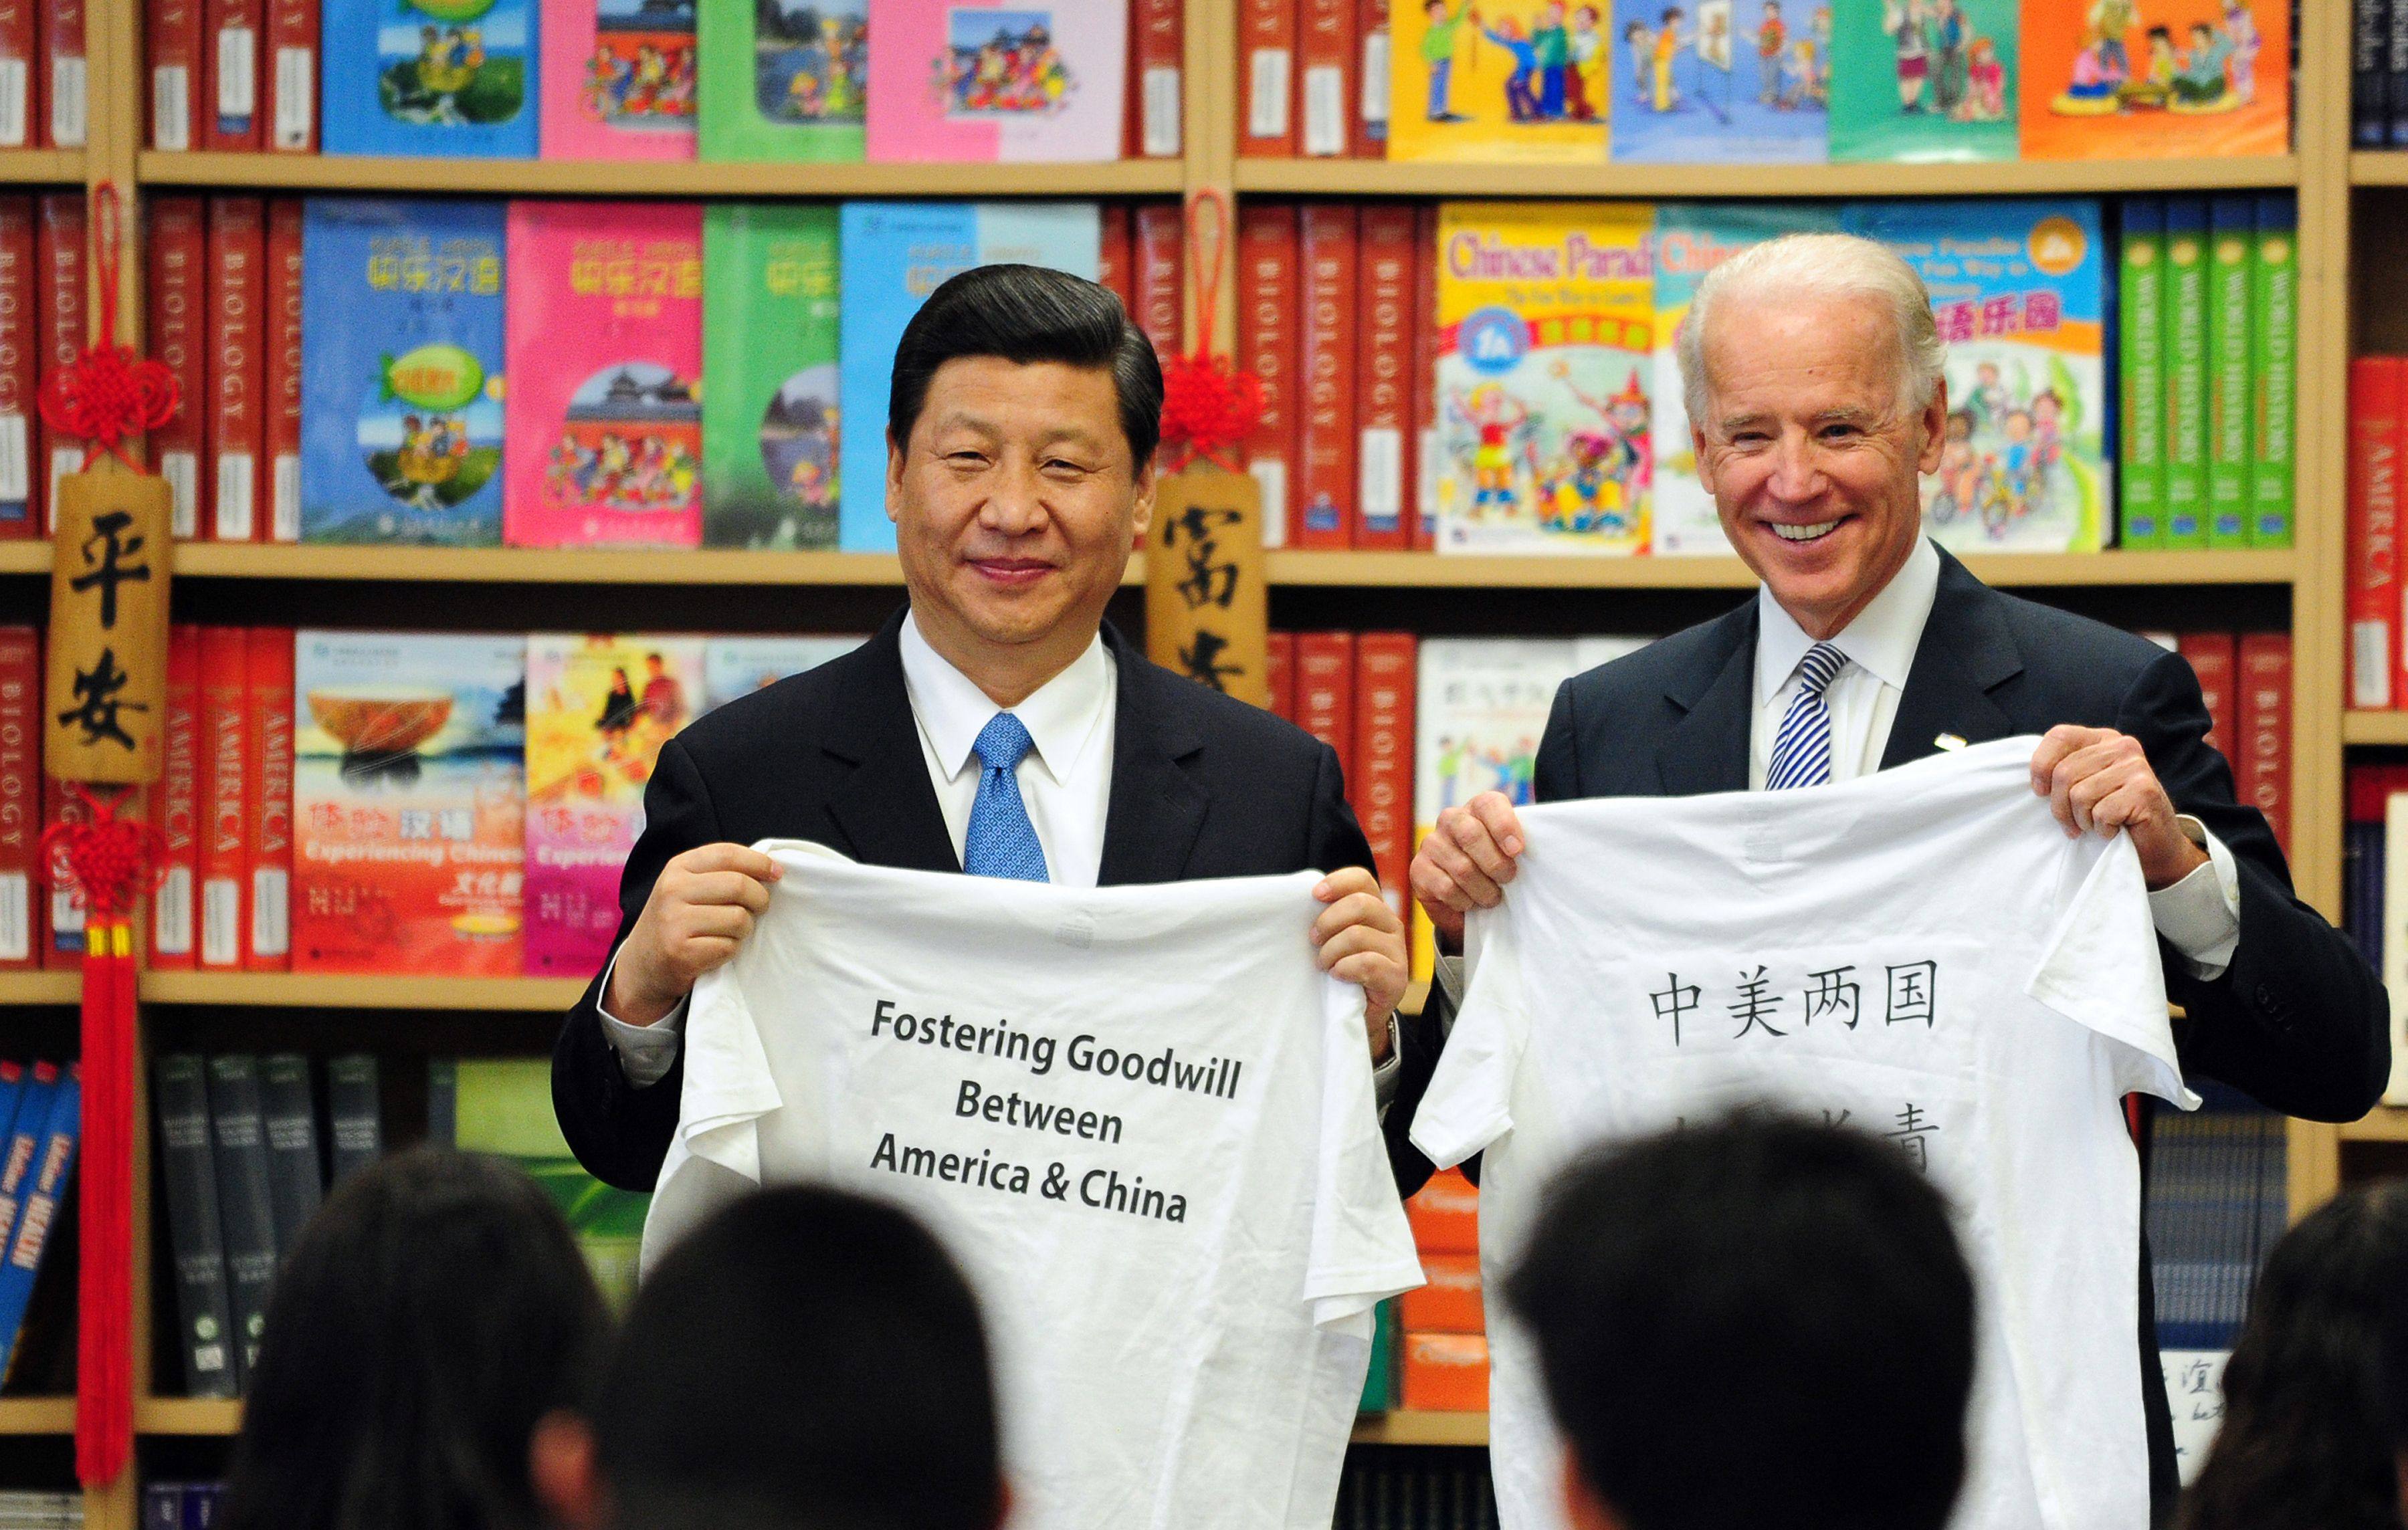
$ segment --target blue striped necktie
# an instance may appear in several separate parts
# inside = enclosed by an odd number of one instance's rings
[[[1845,654],[1830,642],[1815,643],[1799,664],[1800,683],[1777,732],[1764,789],[1776,790],[1828,784],[1831,779],[1830,717],[1825,695],[1828,686],[1848,662]]]
[[[1011,713],[1004,710],[989,720],[972,745],[982,765],[982,774],[965,836],[963,870],[970,875],[1044,882],[1051,880],[1047,863],[1017,783],[1015,769],[1034,743],[1024,723]]]

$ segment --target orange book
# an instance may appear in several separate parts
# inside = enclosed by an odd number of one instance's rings
[[[1121,299],[1124,308],[1134,317],[1136,310],[1132,278],[1131,215],[1127,204],[1109,202],[1099,205],[1098,281]]]
[[[39,499],[32,468],[38,348],[36,222],[32,199],[22,196],[0,196],[0,539],[31,538],[41,532]]]
[[[268,202],[265,237],[263,457],[269,470],[264,517],[258,528],[263,540],[291,542],[300,539],[300,464],[302,416],[302,202],[295,197]]]
[[[1293,632],[1272,631],[1267,634],[1266,670],[1270,709],[1279,717],[1294,722],[1296,715],[1296,636]]]
[[[1371,849],[1375,871],[1386,900],[1401,917],[1410,913],[1409,879],[1412,832],[1417,639],[1407,632],[1369,632],[1357,636],[1354,690],[1355,726],[1353,768],[1349,771],[1350,801]]]
[[[87,343],[86,212],[83,193],[47,193],[38,198],[36,233],[36,356],[38,379],[74,365]],[[43,536],[50,532],[49,511],[59,478],[81,470],[85,442],[58,435],[37,420],[36,467]]]
[[[1478,1253],[1478,1191],[1459,1168],[1438,1171],[1405,1205],[1417,1249],[1424,1253]]]
[[[1481,1335],[1485,1333],[1480,1263],[1477,1254],[1423,1254],[1420,1259],[1426,1284],[1403,1294],[1398,1299],[1398,1319],[1405,1332],[1416,1334],[1455,1334]]]
[[[238,968],[250,943],[247,917],[248,836],[253,819],[247,766],[251,754],[245,632],[239,627],[208,626],[200,634],[201,799],[202,816],[198,860],[200,937],[198,965],[206,968]]]
[[[1240,115],[1238,153],[1242,157],[1293,157],[1297,150],[1292,102],[1298,21],[1296,0],[1241,0],[1239,12]]]
[[[266,114],[263,136],[269,150],[308,153],[318,152],[318,60],[321,21],[319,0],[266,0],[266,33],[265,40]]]
[[[1488,1348],[1485,1337],[1474,1334],[1425,1334],[1407,1332],[1403,1341],[1401,1401],[1406,1409],[1416,1411],[1484,1412],[1488,1405]]]
[[[203,148],[212,150],[259,150],[262,147],[260,54],[265,18],[263,0],[206,0],[203,42],[210,60],[211,93],[199,110]]]
[[[2026,160],[2172,157],[2204,159],[2287,153],[2290,146],[2290,6],[2287,0],[2151,0],[2150,5],[2097,6],[2064,0],[2022,0],[2017,58],[2021,153]]]
[[[2389,356],[2365,356],[2352,360],[2348,398],[2347,532],[2347,706],[2357,709],[2383,709],[2408,699],[2408,674],[2403,674],[2399,550],[2401,459],[2408,447],[2408,432],[2403,432],[2403,412],[2408,412],[2408,361]]]
[[[212,197],[208,206],[207,383],[204,422],[213,470],[208,493],[208,536],[219,541],[258,540],[260,525],[259,465],[264,445],[265,207],[259,197]]]
[[[1125,156],[1132,158],[1178,158],[1182,150],[1183,117],[1184,17],[1182,0],[1132,0],[1130,22],[1130,70]]]
[[[290,903],[294,846],[294,633],[291,628],[257,627],[245,632],[246,776],[245,798],[250,828],[243,966],[250,970],[279,971],[291,969]]]
[[[2186,633],[2178,637],[2178,651],[2189,663],[2200,684],[2211,722],[2206,741],[2231,758],[2229,744],[2237,736],[2234,713],[2235,695],[2236,639],[2230,633]]]
[[[1356,17],[1358,0],[1299,0],[1297,57],[1298,72],[1298,141],[1301,153],[1310,157],[1339,157],[1348,154],[1358,95]]]
[[[150,148],[180,152],[200,147],[196,114],[206,99],[207,79],[202,45],[202,0],[148,0],[144,35],[149,83],[147,97]]]
[[[198,197],[168,196],[151,200],[147,208],[150,240],[146,287],[147,338],[150,355],[175,375],[182,402],[171,422],[148,435],[152,468],[170,485],[174,536],[187,540],[197,536],[202,527],[200,486],[205,479],[206,439],[203,422],[207,394],[205,304],[206,218],[203,201]]]
[[[1409,508],[1414,504],[1414,426],[1411,386],[1416,209],[1409,204],[1369,205],[1362,212],[1357,335],[1357,515],[1353,545],[1362,549],[1402,550],[1410,545]]]
[[[1439,486],[1437,396],[1435,376],[1439,348],[1438,311],[1437,205],[1424,202],[1416,211],[1414,303],[1412,337],[1412,412],[1416,436],[1410,449],[1414,456],[1413,493],[1409,502],[1410,545],[1415,551],[1434,551]]]
[[[160,836],[162,879],[151,895],[148,965],[156,969],[187,969],[197,965],[195,895],[201,821],[200,627],[180,623],[170,627],[165,707],[162,726],[162,774],[152,800],[152,826]]]
[[[1154,345],[1157,357],[1166,360],[1181,352],[1182,327],[1182,254],[1184,235],[1181,206],[1173,201],[1141,204],[1134,213],[1132,246],[1134,265],[1132,287],[1138,301],[1132,314]]]
[[[1354,636],[1351,632],[1322,632],[1298,633],[1296,641],[1296,724],[1335,750],[1346,779],[1353,779]]]
[[[1265,546],[1286,546],[1293,527],[1299,397],[1297,344],[1298,262],[1297,210],[1293,204],[1243,202],[1238,217],[1239,363],[1261,380],[1263,412],[1246,441],[1248,467],[1259,489]]]
[[[2240,699],[2236,724],[2243,741],[2243,757],[2239,767],[2239,797],[2243,804],[2257,807],[2264,814],[2287,855],[2289,847],[2292,758],[2293,640],[2288,633],[2254,633],[2242,636],[2238,648]]]
[[[1351,546],[1355,510],[1355,318],[1359,251],[1356,207],[1348,203],[1313,203],[1302,208],[1299,237],[1303,297],[1299,350],[1304,393],[1300,436],[1299,524],[1294,545],[1310,549],[1343,549]]]
[[[42,684],[39,633],[31,626],[0,627],[0,971],[38,965],[41,925],[40,895],[36,884],[41,821],[41,744],[43,722],[38,707]]]
[[[86,147],[89,120],[86,0],[45,0],[38,21],[46,110],[39,117],[41,146],[59,149],[80,149]]]

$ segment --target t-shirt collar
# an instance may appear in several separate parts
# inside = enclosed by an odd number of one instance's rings
[[[1913,551],[1896,575],[1832,641],[1849,660],[1891,688],[1902,691],[1935,599],[1941,568],[1939,553],[1928,538],[1919,536]],[[1756,696],[1758,707],[1769,702],[1791,678],[1814,642],[1773,598],[1768,586],[1759,588],[1759,635],[1756,651]]]
[[[910,704],[950,779],[975,764],[974,746],[979,734],[1002,708],[931,647],[917,627],[915,616],[907,612],[899,636],[901,660]],[[1065,783],[1096,732],[1110,695],[1111,675],[1099,632],[1076,660],[1010,709],[1029,733],[1039,764],[1057,785]]]

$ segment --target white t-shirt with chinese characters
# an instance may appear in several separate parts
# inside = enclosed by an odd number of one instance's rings
[[[2179,1074],[2147,893],[2128,836],[2069,838],[2028,783],[2034,737],[2001,740],[1830,786],[1784,792],[1570,802],[1523,810],[1526,852],[1501,908],[1469,917],[1470,987],[1411,1136],[1442,1166],[1484,1149],[1482,1264],[1494,1291],[1519,1249],[1545,1181],[1571,1152],[1762,1099],[1885,1137],[1948,1193],[1977,1282],[1979,1328],[1969,1475],[1955,1530],[2130,1530],[2148,1522],[2146,1451],[2137,1345],[2138,1168],[2118,1100],[2133,1091],[2196,1107]],[[1560,1456],[1526,1335],[1492,1309],[1492,1456],[1505,1530],[1558,1526]]]
[[[936,1227],[980,1289],[995,1351],[1015,1530],[1327,1529],[1367,1366],[1373,1304],[1422,1280],[1378,1125],[1359,990],[1318,971],[1310,940],[1315,873],[1089,890],[861,865],[812,844],[762,841],[784,873],[738,955],[696,984],[687,1022],[681,1115],[644,1229],[646,1265],[700,1218],[753,1184],[819,1180],[900,1201]]]

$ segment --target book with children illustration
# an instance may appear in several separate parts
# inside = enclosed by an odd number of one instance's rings
[[[2056,159],[2283,154],[2289,150],[2290,9],[2285,0],[2023,0],[2022,145],[2027,158]]]
[[[1940,470],[1921,479],[1926,526],[1935,540],[1953,551],[2091,551],[2100,549],[2113,495],[2102,443],[2106,406],[2102,355],[2105,256],[2097,201],[2057,199],[1855,203],[1842,209],[1845,231],[1883,240],[1917,269],[1929,292],[1947,358],[1948,415]]]
[[[858,162],[864,157],[868,32],[867,0],[698,0],[698,147],[701,159],[723,161]]]
[[[1612,106],[1606,75],[1612,53],[1604,32],[1609,7],[1599,0],[1389,0],[1389,159],[1520,163],[1597,164],[1605,160]]]
[[[828,204],[713,203],[705,208],[702,430],[704,471],[702,540],[711,547],[834,550],[838,540],[838,213]]]
[[[1655,209],[1640,203],[1441,203],[1439,214],[1437,415],[1438,550],[1442,552],[1644,553],[1649,543],[1654,302],[1650,249]]]
[[[538,144],[537,14],[534,0],[327,0],[322,14],[322,150],[328,154],[502,157],[534,157]]]
[[[859,636],[773,635],[714,635],[706,640],[704,712],[852,651],[867,639]]]
[[[540,121],[541,150],[546,158],[656,160],[689,160],[695,157],[697,60],[695,0],[544,0],[541,10],[542,76]]]
[[[2017,0],[1845,0],[1837,7],[1830,100],[1830,157],[1836,161],[1968,161],[2013,159],[2018,155],[2017,116],[2020,42]]]
[[[1612,97],[1612,155],[1618,162],[1821,162],[1826,156],[1833,6],[1824,0],[1616,0],[1612,16],[1612,67],[1602,89]]]
[[[883,0],[868,58],[867,157],[872,161],[1049,162],[1109,160],[1119,156],[1123,125],[1128,7],[1120,0]]]

